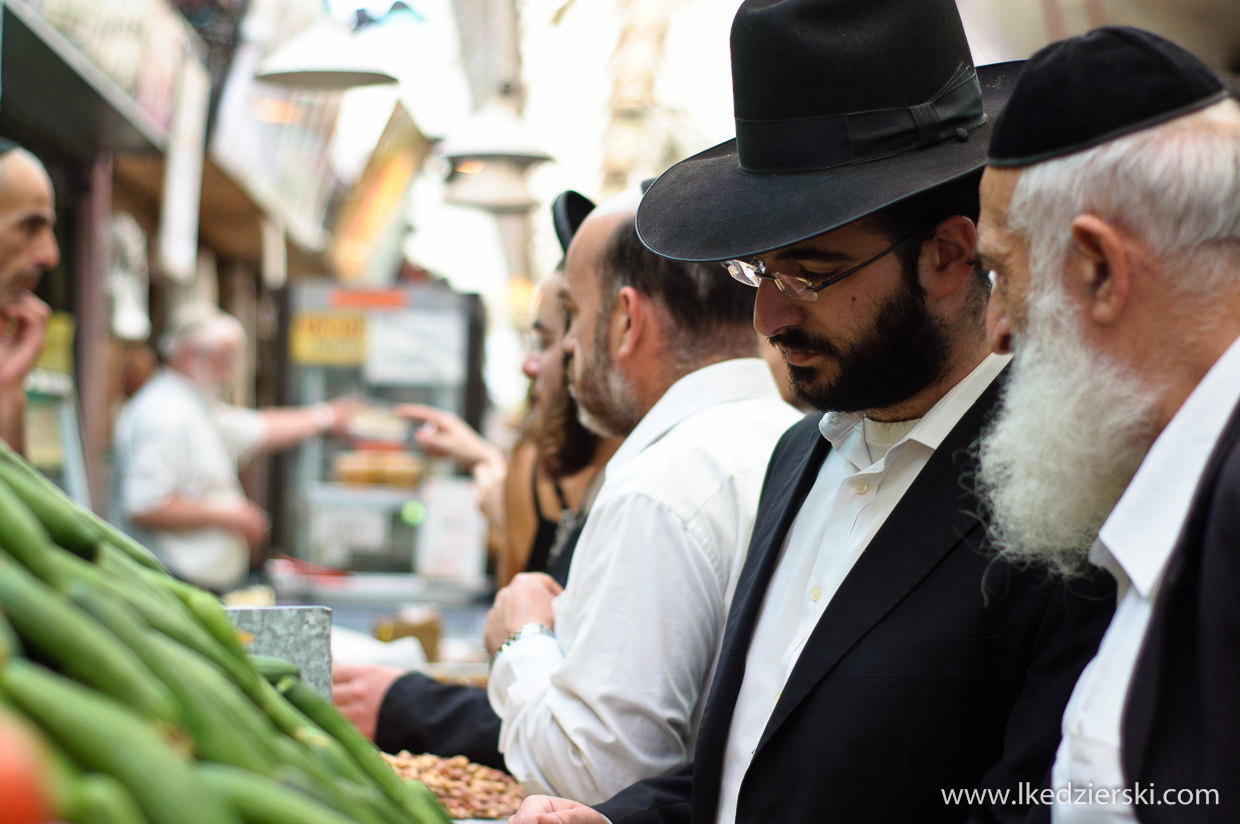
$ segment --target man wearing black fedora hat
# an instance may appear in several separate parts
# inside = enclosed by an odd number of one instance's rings
[[[970,449],[997,397],[1007,358],[988,354],[984,320],[989,282],[973,260],[978,183],[994,116],[1005,102],[1018,66],[975,67],[952,0],[748,0],[735,17],[731,41],[737,138],[672,167],[647,191],[636,220],[643,241],[659,254],[678,259],[723,262],[733,277],[758,288],[754,324],[784,354],[797,395],[821,411],[789,430],[772,456],[747,561],[733,602],[693,764],[679,772],[638,783],[593,810],[561,799],[531,798],[512,822],[818,822],[1017,822],[1029,811],[1025,792],[1043,782],[1059,739],[1054,724],[1112,612],[1113,600],[1105,575],[1066,586],[985,555],[972,487]]]
[[[1108,27],[1048,47],[1032,57],[995,129],[983,185],[979,254],[997,278],[990,332],[995,352],[1017,351],[1000,412],[981,440],[979,485],[993,514],[990,529],[1002,555],[1072,575],[1099,565],[1115,575],[1123,596],[1096,656],[1082,676],[1062,717],[1062,739],[1039,815],[1060,822],[1234,822],[1240,820],[1240,306],[1240,110],[1211,71],[1181,47],[1140,29]],[[1046,462],[1048,451],[1074,458]]]

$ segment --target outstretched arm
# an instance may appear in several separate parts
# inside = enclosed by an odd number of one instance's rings
[[[328,434],[343,432],[349,414],[366,404],[362,398],[347,396],[329,402],[298,407],[274,407],[261,410],[267,434],[258,448],[258,455],[276,452],[296,445],[310,438]]]

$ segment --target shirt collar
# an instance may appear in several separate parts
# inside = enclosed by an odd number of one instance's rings
[[[1240,342],[1235,340],[1203,378],[1155,441],[1099,533],[1100,552],[1091,553],[1091,559],[1105,561],[1104,552],[1111,556],[1143,597],[1150,597],[1167,563],[1189,511],[1202,474],[1226,423],[1240,399]]]
[[[626,438],[608,463],[609,468],[617,467],[632,459],[686,418],[720,404],[735,401],[755,399],[779,400],[779,393],[770,369],[762,359],[754,357],[728,360],[703,367],[679,379],[668,389]]]
[[[968,409],[972,406],[1008,363],[1012,359],[1010,355],[991,355],[986,357],[966,376],[949,390],[920,420],[907,436],[891,448],[892,453],[906,441],[916,441],[931,449],[936,449]],[[862,413],[829,413],[820,420],[819,427],[821,433],[837,451],[863,418]]]

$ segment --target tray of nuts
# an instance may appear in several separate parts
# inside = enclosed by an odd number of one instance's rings
[[[445,758],[432,754],[413,755],[406,750],[396,755],[384,754],[385,758],[402,778],[420,780],[437,795],[451,817],[455,819],[504,819],[514,814],[526,796],[525,792],[513,777],[502,771],[471,762],[464,756]]]

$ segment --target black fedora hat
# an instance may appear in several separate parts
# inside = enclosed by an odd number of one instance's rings
[[[1019,62],[975,68],[954,0],[746,0],[735,15],[731,37],[734,109],[738,137],[681,162],[660,176],[643,198],[636,220],[640,239],[656,253],[678,260],[709,261],[753,255],[788,245],[844,225],[899,200],[977,170],[984,166],[993,120],[1005,102],[1020,68]]]
[[[566,190],[557,196],[552,203],[551,207],[554,227],[558,240],[565,254],[573,237],[583,221],[596,206],[594,202],[585,196],[573,190]]]

